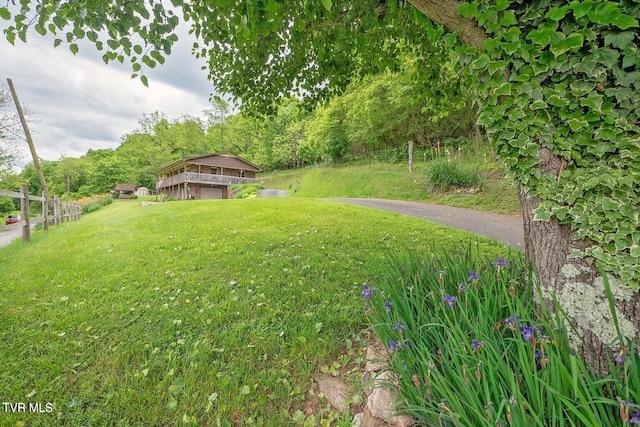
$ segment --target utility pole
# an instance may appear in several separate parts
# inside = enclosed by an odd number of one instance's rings
[[[11,79],[7,78],[7,81],[23,128],[32,155],[34,166],[37,172],[45,200],[44,208],[42,213],[44,218],[43,227],[44,231],[48,229],[48,196],[49,194],[44,176],[35,148],[26,120],[15,89]]]

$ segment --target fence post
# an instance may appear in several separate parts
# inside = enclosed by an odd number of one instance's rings
[[[54,224],[57,225],[62,224],[61,200],[59,195],[54,195]]]
[[[21,186],[21,212],[22,218],[25,222],[25,225],[23,225],[23,242],[27,242],[30,241],[30,229],[29,206],[29,200],[28,185],[23,183]]]
[[[49,200],[47,191],[43,191],[42,194],[43,200],[44,198],[43,205],[42,213],[43,217],[43,229],[44,231],[48,230],[48,222],[49,218],[48,214],[49,208]]]

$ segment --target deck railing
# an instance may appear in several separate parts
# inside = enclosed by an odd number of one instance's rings
[[[224,185],[235,184],[262,183],[259,179],[221,175],[207,174],[192,172],[187,172],[185,173],[177,174],[158,181],[157,189],[158,189],[180,184],[189,183],[218,184]]]

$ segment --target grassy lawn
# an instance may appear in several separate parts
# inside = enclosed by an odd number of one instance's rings
[[[77,221],[35,233],[29,245],[18,241],[0,250],[0,361],[1,402],[33,402],[54,404],[51,413],[1,413],[0,425],[78,426],[260,425],[271,426],[293,425],[291,414],[302,405],[311,376],[322,366],[351,357],[345,350],[365,327],[361,299],[362,284],[371,278],[372,268],[386,255],[411,247],[422,251],[428,260],[428,247],[433,241],[451,249],[470,244],[492,257],[506,253],[506,247],[489,240],[420,220],[386,212],[306,198],[171,202],[142,207],[135,201],[118,201]]]
[[[317,197],[321,198],[340,197],[377,198],[419,201],[495,212],[512,215],[521,215],[515,187],[504,176],[504,170],[498,165],[479,158],[465,160],[463,164],[478,167],[483,183],[482,187],[471,191],[464,189],[456,189],[446,192],[441,192],[430,190],[426,175],[426,162],[416,160],[413,173],[408,173],[406,164],[396,164],[361,161],[335,167],[326,167],[322,166],[265,174],[260,177],[267,188],[286,189],[293,197]]]

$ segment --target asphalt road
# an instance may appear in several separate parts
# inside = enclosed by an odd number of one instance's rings
[[[340,199],[326,199],[328,200],[390,211],[431,221],[485,236],[524,249],[524,236],[523,221],[509,216],[462,208],[457,208],[448,206],[405,201],[380,199],[338,198]]]
[[[262,189],[257,191],[257,197],[287,197],[290,195],[284,190],[266,189]]]
[[[22,236],[22,227],[16,227],[18,228],[11,229],[6,231],[0,232],[0,247],[5,246],[6,246],[10,243],[15,239],[23,237]]]

